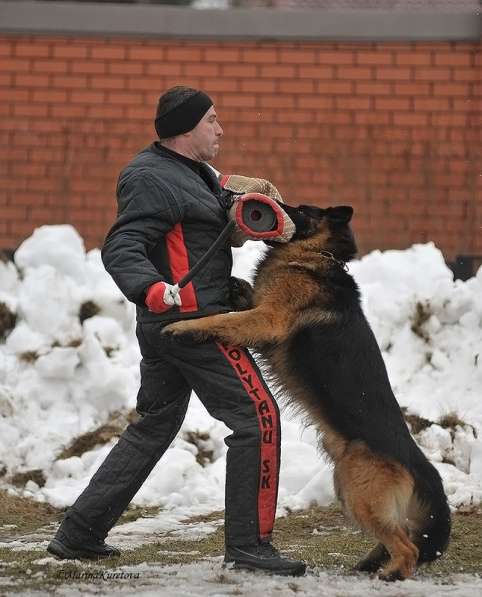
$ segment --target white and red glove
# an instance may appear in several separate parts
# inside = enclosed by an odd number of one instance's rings
[[[178,306],[182,306],[181,298],[178,290],[174,286],[164,282],[158,282],[150,286],[146,294],[145,304],[151,312],[157,313],[161,313],[168,310],[174,305]]]

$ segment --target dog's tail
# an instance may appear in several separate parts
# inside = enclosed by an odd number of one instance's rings
[[[441,556],[448,546],[451,528],[451,520],[450,511],[440,475],[433,465],[427,460],[417,447],[417,453],[413,461],[416,463],[410,471],[414,479],[414,493],[411,501],[409,517],[415,521],[416,527],[413,531],[412,539],[419,550],[418,564],[433,561]]]

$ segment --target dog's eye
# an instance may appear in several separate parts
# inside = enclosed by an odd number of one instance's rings
[[[321,208],[315,206],[307,205],[300,205],[298,208],[300,212],[309,217],[317,219],[322,219],[325,215],[325,210]]]

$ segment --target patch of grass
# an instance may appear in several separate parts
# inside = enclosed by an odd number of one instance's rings
[[[41,469],[30,469],[32,470],[21,472],[16,473],[10,478],[10,482],[14,485],[20,487],[24,487],[27,482],[31,480],[36,483],[40,487],[44,487],[46,480],[45,475]]]
[[[128,424],[132,422],[139,417],[134,409],[126,413],[118,411],[113,412],[109,421],[105,424],[92,431],[87,432],[79,436],[67,447],[58,455],[57,459],[66,459],[75,456],[79,456],[99,445],[103,445],[109,442],[114,438],[119,436]]]
[[[212,463],[214,459],[214,455],[213,451],[209,449],[207,443],[210,438],[209,433],[197,431],[185,431],[183,434],[183,439],[189,443],[193,444],[197,448],[196,461],[203,467],[210,463]]]
[[[81,324],[87,319],[93,317],[101,312],[101,308],[93,301],[88,300],[82,303],[80,307],[78,316]]]
[[[123,524],[127,523],[132,522],[140,518],[151,518],[157,516],[162,509],[159,507],[137,507],[129,507],[121,516],[117,524]]]
[[[17,356],[18,359],[23,362],[28,364],[32,364],[41,356],[35,351],[24,351],[26,352],[19,353]]]
[[[161,566],[173,564],[185,564],[224,554],[224,533],[222,527],[200,540],[182,539],[167,531],[162,537],[163,541],[141,546],[131,550],[124,549],[120,557],[96,562],[72,562],[37,564],[33,562],[48,555],[42,550],[17,551],[0,547],[0,584],[3,576],[17,579],[11,592],[38,589],[51,590],[63,582],[66,574],[95,573],[99,571],[113,571],[122,566],[135,566],[144,562]],[[351,527],[339,509],[335,505],[327,508],[316,507],[299,512],[293,512],[275,522],[274,544],[287,554],[305,559],[310,566],[344,574],[351,574],[352,566],[373,546],[374,541]],[[418,575],[433,578],[448,577],[455,573],[479,573],[482,559],[482,509],[475,507],[454,515],[452,541],[446,554],[437,562],[421,568]],[[208,515],[189,519],[190,523],[216,520],[222,516],[222,512],[214,512]],[[218,582],[222,582],[223,571],[220,567]],[[142,515],[147,509],[133,509]],[[292,591],[296,592],[296,581],[289,581],[295,583]],[[69,580],[69,585],[74,585],[75,580]]]
[[[401,409],[404,416],[405,420],[410,426],[411,431],[414,436],[435,423],[434,422],[415,414],[409,413],[407,407],[402,407]]]
[[[38,528],[61,519],[62,511],[48,504],[38,502],[28,498],[11,495],[6,490],[0,490],[0,525],[15,525],[15,528],[9,530],[9,535],[14,536],[19,534],[31,532]],[[0,533],[5,534],[4,530],[0,529]]]
[[[5,338],[15,326],[17,318],[16,313],[12,312],[9,308],[4,302],[0,302],[0,340],[6,339]]]
[[[425,301],[425,303],[418,301],[415,308],[415,312],[412,317],[412,321],[411,330],[415,334],[427,343],[428,343],[430,339],[428,333],[424,328],[424,324],[429,320],[432,314],[428,301]]]

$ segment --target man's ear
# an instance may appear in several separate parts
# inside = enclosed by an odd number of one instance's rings
[[[337,206],[335,207],[330,207],[326,209],[326,216],[331,223],[338,224],[348,224],[352,218],[353,212],[353,208],[350,206]]]

